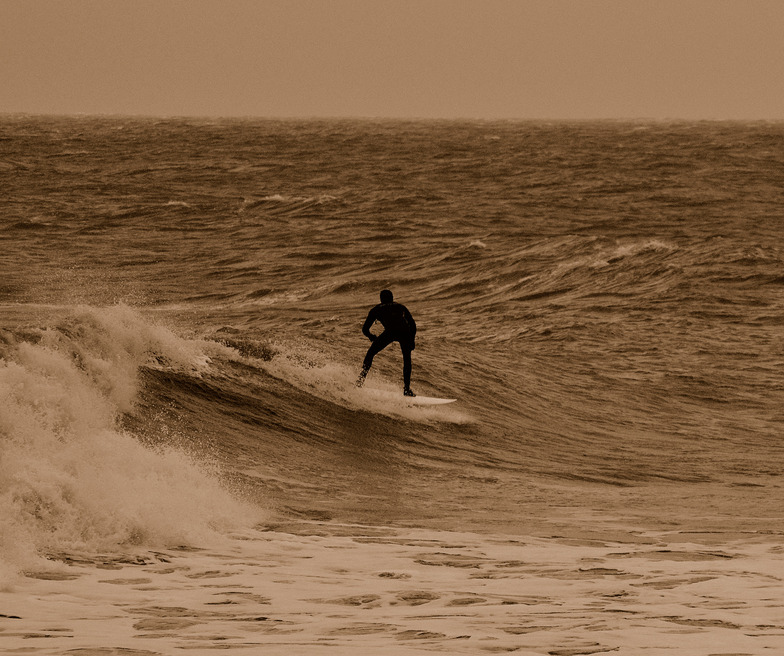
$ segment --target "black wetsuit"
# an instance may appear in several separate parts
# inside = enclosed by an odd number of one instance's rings
[[[415,347],[416,324],[411,314],[405,306],[396,302],[381,303],[371,309],[361,331],[373,342],[368,350],[363,363],[363,374],[369,370],[376,354],[394,341],[400,344],[403,356],[403,375],[405,388],[409,390],[412,366],[411,361],[411,352]],[[375,321],[379,321],[384,328],[383,332],[377,336],[373,335],[370,330]]]

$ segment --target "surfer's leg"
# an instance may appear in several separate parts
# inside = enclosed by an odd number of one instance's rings
[[[403,356],[403,368],[404,390],[404,394],[408,396],[414,396],[413,392],[410,389],[410,385],[412,369],[412,360],[411,356],[412,350],[409,345],[401,341],[400,343]]]
[[[374,340],[368,350],[364,359],[362,369],[356,383],[358,387],[362,386],[369,371],[372,365],[373,360],[376,354],[382,350],[394,340],[385,331]]]
[[[373,360],[376,355],[393,341],[393,337],[385,332],[384,332],[373,341],[370,346],[363,362],[363,369],[369,369],[372,365]]]

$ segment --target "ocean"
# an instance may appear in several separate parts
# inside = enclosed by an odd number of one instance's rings
[[[5,115],[0,127],[0,652],[75,656],[211,654],[220,649],[252,654],[373,654],[513,652],[527,654],[775,654],[784,650],[784,124],[773,122],[264,120]],[[360,328],[382,289],[391,289],[418,322],[411,388],[418,394],[458,399],[446,407],[413,407],[402,397],[402,356],[395,344],[378,354],[364,389],[354,387],[368,343]]]

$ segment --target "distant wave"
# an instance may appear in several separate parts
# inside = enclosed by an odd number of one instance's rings
[[[324,194],[317,196],[287,196],[278,193],[256,198],[245,198],[239,210],[241,212],[246,212],[253,209],[264,208],[269,211],[278,212],[288,212],[295,213],[300,210],[310,207],[314,207],[334,202],[338,199],[335,196]]]

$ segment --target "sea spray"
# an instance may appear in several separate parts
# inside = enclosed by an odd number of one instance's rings
[[[258,519],[259,514],[228,494],[212,471],[189,454],[167,447],[149,448],[119,426],[118,417],[132,409],[138,383],[137,370],[144,363],[197,370],[208,363],[206,349],[220,346],[181,339],[169,330],[149,323],[128,307],[80,308],[54,327],[41,331],[36,338],[4,345],[0,362],[0,545],[0,576],[16,569],[41,565],[40,556],[71,551],[108,551],[140,546],[161,546],[199,542],[220,531]]]

